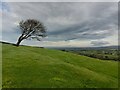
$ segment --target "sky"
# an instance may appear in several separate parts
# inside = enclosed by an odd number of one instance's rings
[[[48,47],[91,47],[118,45],[118,3],[116,2],[2,2],[2,6],[0,9],[0,14],[2,17],[2,28],[2,37],[0,36],[1,41],[16,43],[18,38],[21,34],[19,29],[18,24],[21,20],[32,19],[36,19],[42,22],[43,22],[46,27],[47,31],[47,37],[43,38],[42,41],[30,40],[25,40],[20,44],[25,45]]]

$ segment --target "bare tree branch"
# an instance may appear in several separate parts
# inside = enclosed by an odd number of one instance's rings
[[[42,41],[41,40],[40,38],[42,38],[46,36],[46,31],[45,27],[42,23],[37,20],[33,19],[28,19],[24,21],[22,20],[19,24],[20,30],[22,31],[22,35],[20,36],[16,45],[19,46],[19,45],[21,41],[30,37],[32,38],[33,35],[35,39],[36,37],[36,40]]]

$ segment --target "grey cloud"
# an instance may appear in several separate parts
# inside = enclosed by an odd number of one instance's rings
[[[101,46],[108,45],[110,43],[107,41],[91,41],[91,44],[94,46]]]
[[[12,23],[13,23],[22,19],[33,18],[37,19],[43,22],[45,25],[47,29],[47,33],[48,37],[43,40],[48,41],[60,41],[79,40],[88,40],[103,39],[110,36],[114,35],[114,34],[117,30],[117,24],[118,26],[117,18],[118,20],[117,11],[117,3],[104,3],[82,3],[84,2],[71,3],[63,2],[65,3],[52,2],[54,3],[46,2],[47,3],[43,2],[31,3],[25,2],[19,3],[21,2],[15,2],[13,3],[8,3],[10,8],[11,13],[15,14],[18,17],[7,16],[5,17],[4,15],[3,23],[4,21],[3,29],[4,37],[3,35],[4,40],[5,40],[4,36],[8,34],[6,32],[8,28],[6,28],[7,26],[16,30],[15,26]],[[16,39],[17,33],[18,35],[21,33],[14,32],[12,33],[16,33],[14,37],[14,35],[9,36],[10,38],[14,38],[15,41]],[[8,25],[6,26],[5,24],[7,23],[8,24],[8,20],[12,22]],[[103,31],[103,33],[98,33],[101,31]]]

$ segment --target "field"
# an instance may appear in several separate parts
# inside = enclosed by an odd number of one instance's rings
[[[2,87],[2,44],[0,42],[0,90]]]
[[[2,67],[3,69],[2,76],[3,74],[2,83],[3,88],[117,88],[118,86],[118,63],[117,61],[113,61],[101,60],[84,56],[79,55],[68,52],[63,52],[63,51],[41,48],[26,46],[22,46],[18,47],[8,44],[2,44]]]

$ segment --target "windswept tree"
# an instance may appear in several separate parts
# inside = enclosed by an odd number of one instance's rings
[[[42,25],[44,24],[39,21],[34,19],[28,19],[24,21],[22,20],[21,22],[20,20],[19,27],[21,31],[21,35],[18,39],[17,44],[16,42],[16,46],[19,46],[22,40],[23,41],[25,39],[35,39],[41,41],[42,38],[46,36],[46,30],[44,25]]]

